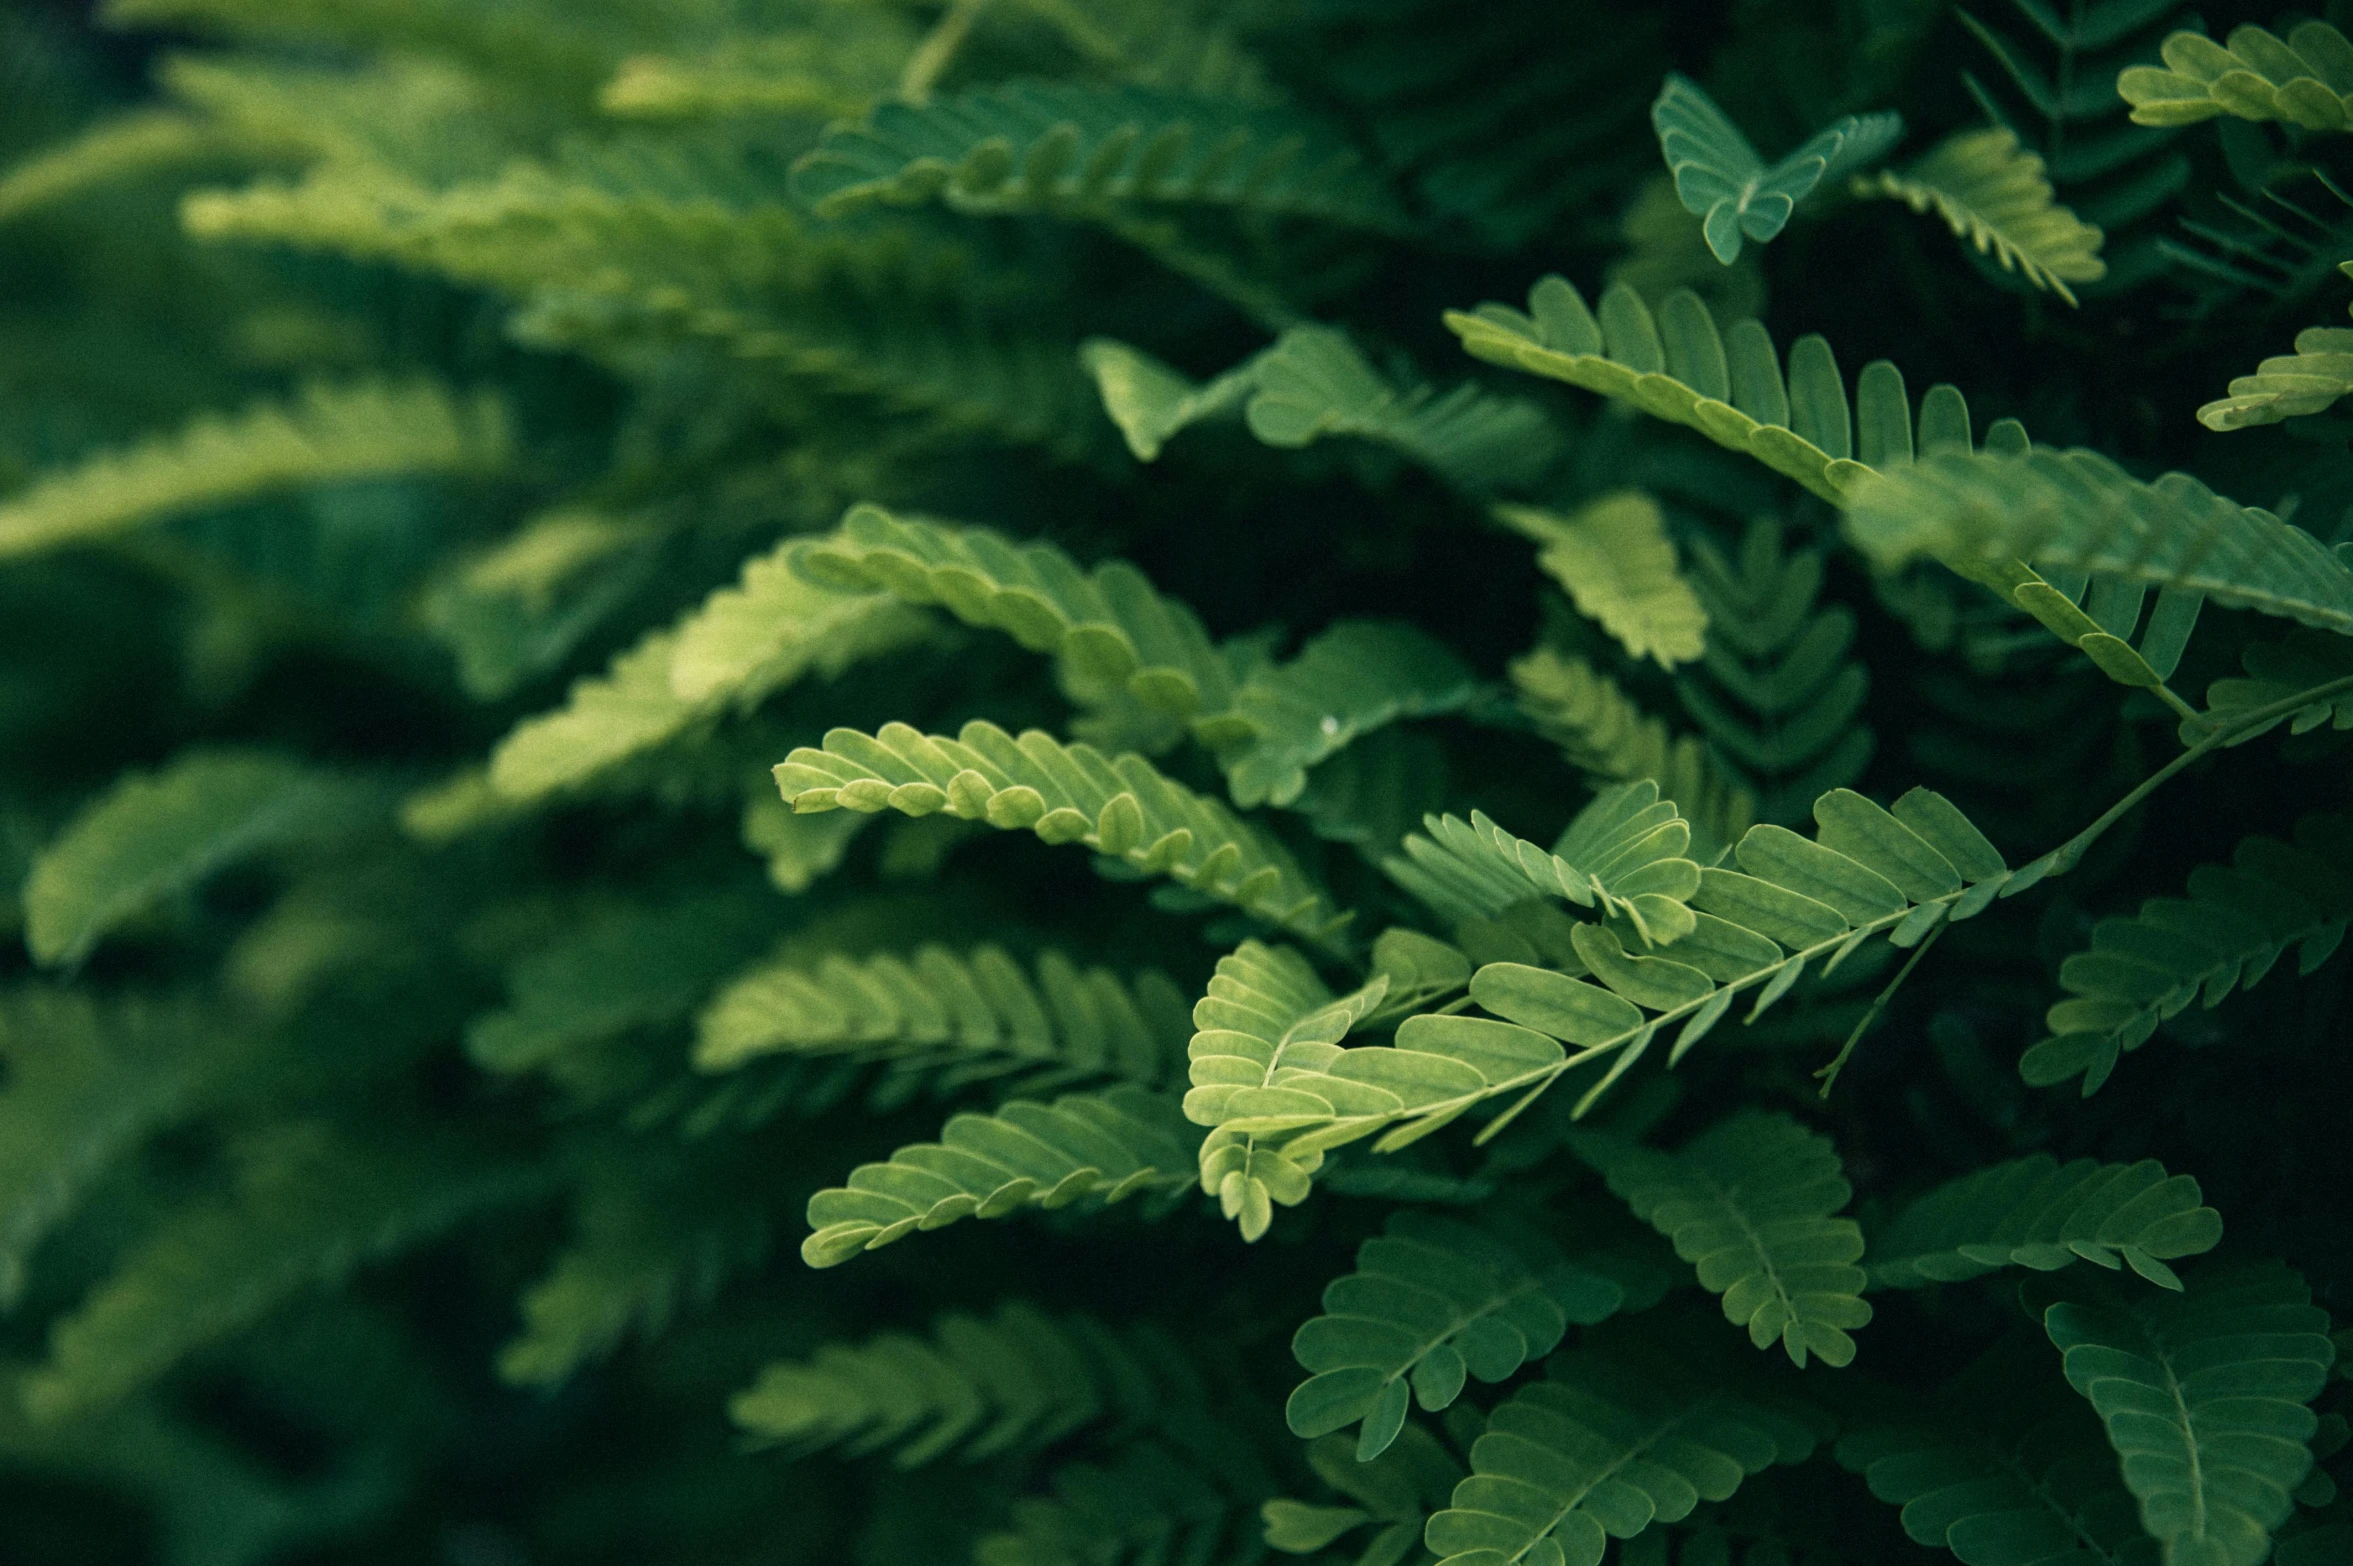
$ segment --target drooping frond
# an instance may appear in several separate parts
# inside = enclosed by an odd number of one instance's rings
[[[1718,260],[1728,266],[1738,259],[1745,239],[1765,244],[1778,236],[1795,210],[1823,182],[1857,170],[1881,158],[1903,134],[1902,118],[1890,113],[1843,117],[1769,167],[1734,123],[1695,82],[1670,72],[1650,112],[1677,194],[1687,210],[1702,217],[1706,240]]]
[[[1819,1438],[1806,1423],[1717,1386],[1687,1367],[1589,1347],[1553,1359],[1546,1380],[1526,1388],[1494,1410],[1471,1450],[1472,1474],[1455,1489],[1450,1507],[1429,1518],[1424,1541],[1444,1566],[1485,1566],[1498,1561],[1557,1562],[1569,1566],[1600,1566],[1609,1538],[1629,1539],[1655,1523],[1679,1522],[1701,1501],[1725,1501],[1748,1476],[1810,1456]]]
[[[2321,1389],[2335,1356],[2326,1312],[2312,1305],[2304,1279],[2280,1263],[2201,1268],[2180,1294],[2107,1289],[2071,1294],[2043,1312],[2044,1327],[2062,1354],[2066,1379],[2096,1410],[2122,1463],[2124,1482],[2139,1501],[2142,1526],[2179,1566],[2257,1566],[2271,1551],[2270,1533],[2294,1510],[2291,1494],[2313,1466],[2308,1443],[2318,1424],[2308,1404]]]
[[[2337,951],[2353,913],[2353,823],[2340,816],[2312,816],[2299,823],[2292,842],[2252,835],[2238,844],[2231,865],[2203,864],[2190,873],[2186,898],[2149,898],[2132,918],[2107,918],[2094,927],[2090,946],[2063,961],[2059,976],[2070,997],[2053,1004],[2045,1018],[2052,1035],[2031,1047],[2019,1063],[2028,1082],[2048,1086],[2081,1074],[2086,1097],[2106,1081],[2122,1053],[2146,1043],[2159,1025],[2201,997],[2208,1008],[2264,978],[2291,947],[2297,948],[2297,971],[2307,975]]]
[[[1194,718],[1193,733],[1217,751],[1236,805],[1293,805],[1307,785],[1308,771],[1368,733],[1401,720],[1460,711],[1488,688],[1449,647],[1408,624],[1390,621],[1341,621],[1309,641],[1294,660],[1259,667],[1235,689],[1229,705]]]
[[[1199,1178],[1203,1192],[1218,1197],[1225,1216],[1238,1222],[1244,1240],[1255,1241],[1270,1227],[1273,1204],[1295,1206],[1307,1196],[1319,1158],[1300,1163],[1228,1122],[1262,1117],[1280,1121],[1287,1111],[1318,1108],[1314,1100],[1294,1100],[1283,1085],[1293,1074],[1333,1061],[1347,1032],[1382,1004],[1391,980],[1381,972],[1361,989],[1337,998],[1296,952],[1252,940],[1220,960],[1203,999],[1192,1008],[1196,1031],[1188,1046],[1190,1088],[1182,1102],[1183,1115],[1194,1124],[1216,1127],[1199,1147]]]
[[[728,1405],[734,1421],[752,1434],[800,1453],[831,1448],[851,1457],[888,1451],[895,1466],[910,1469],[948,1458],[973,1463],[1002,1453],[1040,1450],[1100,1421],[1142,1426],[1166,1405],[1198,1403],[1204,1395],[1180,1346],[1148,1326],[1111,1327],[1085,1316],[1054,1317],[1015,1300],[984,1318],[957,1312],[940,1316],[927,1340],[903,1333],[883,1333],[856,1344],[829,1344],[806,1360],[773,1362]]]
[[[521,723],[500,742],[492,757],[490,779],[500,796],[529,802],[584,783],[635,755],[657,748],[732,706],[748,708],[811,671],[829,678],[862,659],[906,644],[924,633],[924,618],[885,594],[821,587],[792,569],[793,541],[746,562],[738,585],[718,590],[672,627],[652,633],[614,659],[606,673],[575,682],[565,706]]]
[[[36,959],[47,964],[77,963],[111,930],[235,862],[260,854],[326,843],[364,830],[382,818],[389,798],[369,781],[329,772],[277,755],[250,751],[199,750],[184,753],[159,772],[129,775],[84,809],[35,859],[23,893],[27,942]]]
[[[1494,1236],[1461,1223],[1405,1211],[1392,1217],[1387,1232],[1358,1246],[1356,1271],[1327,1284],[1322,1297],[1324,1313],[1304,1323],[1293,1337],[1292,1354],[1312,1375],[1292,1391],[1285,1408],[1288,1425],[1301,1438],[1317,1437],[1362,1421],[1355,1456],[1366,1462],[1388,1449],[1405,1423],[1410,1394],[1426,1412],[1452,1406],[1467,1376],[1498,1383],[1555,1349],[1570,1323],[1590,1326],[1622,1309],[1627,1295],[1616,1282],[1554,1256],[1530,1258]]]
[[[152,109],[110,118],[67,141],[0,169],[0,224],[34,210],[121,182],[199,164],[240,149],[240,138],[201,121],[179,109]]]
[[[2222,1218],[2203,1202],[2197,1180],[2186,1174],[2169,1176],[2154,1159],[2128,1165],[2080,1159],[2061,1165],[2046,1153],[1985,1167],[1947,1183],[1912,1203],[1872,1242],[1871,1287],[1910,1287],[1964,1280],[2013,1264],[2048,1273],[2084,1259],[2111,1270],[2124,1266],[2162,1287],[2180,1290],[2180,1280],[2166,1262],[2213,1249],[2223,1234]]]
[[[1966,402],[1949,386],[1930,388],[1915,418],[1899,370],[1875,360],[1858,379],[1852,404],[1827,340],[1811,334],[1790,346],[1786,374],[1767,330],[1751,319],[1721,332],[1705,304],[1686,289],[1669,294],[1656,314],[1623,282],[1605,291],[1597,314],[1567,280],[1549,275],[1530,289],[1528,314],[1493,302],[1443,317],[1470,354],[1490,362],[1575,385],[1627,402],[1660,419],[1693,428],[1835,502],[1868,468],[1905,461],[1915,452],[1971,444]]]
[[[632,1334],[657,1335],[685,1309],[705,1303],[729,1276],[758,1262],[768,1249],[773,1224],[758,1170],[729,1162],[708,1170],[685,1169],[657,1143],[645,1156],[608,1157],[592,1166],[575,1203],[575,1234],[548,1271],[519,1296],[522,1330],[498,1352],[499,1377],[513,1386],[555,1387],[582,1367],[609,1354]]]
[[[134,1001],[100,1005],[83,992],[26,987],[0,992],[0,1058],[7,1070],[0,1090],[0,1304],[13,1306],[24,1293],[27,1263],[36,1245],[123,1152],[182,1112],[196,1091],[238,1054],[239,1034],[186,1003]]]
[[[801,576],[834,592],[890,592],[907,603],[940,606],[967,623],[1005,632],[1026,648],[1057,658],[1074,693],[1084,698],[1124,692],[1151,708],[1181,717],[1222,710],[1234,700],[1233,674],[1189,607],[1158,592],[1137,568],[1116,559],[1087,570],[1049,542],[1014,543],[989,529],[955,527],[862,504],[850,510],[836,534],[793,547],[787,558]]]
[[[2033,285],[2076,304],[2069,283],[2098,281],[2108,270],[2098,254],[2103,234],[2056,201],[2041,157],[2020,145],[2016,132],[1999,126],[1954,134],[1900,174],[1884,169],[1874,179],[1854,181],[1856,193],[1901,199],[1916,212],[1936,211],[1957,235]]]
[[[1624,918],[1647,941],[1665,946],[1691,933],[1695,919],[1687,906],[1700,886],[1700,866],[1688,857],[1690,827],[1652,781],[1644,780],[1601,791],[1576,817],[1551,852],[1512,835],[1476,811],[1468,824],[1451,815],[1426,822],[1429,835],[1406,838],[1402,854],[1383,863],[1391,876],[1437,910],[1457,918],[1492,917],[1535,893]]]
[[[1743,784],[1728,776],[1696,736],[1672,736],[1664,722],[1646,712],[1614,682],[1581,660],[1542,646],[1511,664],[1510,673],[1521,709],[1564,753],[1571,764],[1597,778],[1611,780],[1650,779],[1690,822],[1697,856],[1708,858],[1737,840],[1755,820],[1755,798]]]
[[[1140,89],[1034,82],[991,88],[924,105],[883,104],[862,124],[836,128],[796,166],[795,187],[822,215],[835,216],[869,203],[911,204],[940,199],[961,212],[1033,212],[1099,217],[1127,208],[1211,205],[1391,232],[1403,224],[1396,202],[1349,144],[1324,126],[1293,111],[1223,99],[1195,98]]]
[[[60,1419],[116,1402],[162,1374],[189,1353],[252,1323],[304,1288],[339,1280],[364,1262],[445,1230],[480,1209],[528,1195],[546,1181],[545,1173],[488,1160],[477,1150],[443,1135],[362,1141],[317,1122],[286,1122],[240,1147],[239,1189],[227,1200],[201,1200],[171,1212],[80,1305],[52,1327],[49,1361],[24,1384],[25,1406],[40,1420]]]
[[[887,1101],[928,1078],[949,1089],[977,1082],[1011,1083],[1031,1096],[1074,1081],[1107,1076],[1149,1087],[1159,1084],[1189,1036],[1183,995],[1167,977],[1149,969],[1128,981],[1100,968],[1082,970],[1060,951],[1040,955],[1033,980],[1000,947],[980,946],[963,955],[929,944],[907,956],[789,960],[755,968],[731,981],[701,1013],[694,1059],[703,1071],[723,1071],[766,1055],[887,1062],[890,1070],[880,1093]]]
[[[1016,1502],[1009,1530],[983,1535],[972,1551],[976,1566],[1155,1566],[1168,1561],[1256,1563],[1262,1559],[1259,1506],[1271,1488],[1249,1443],[1216,1430],[1212,1421],[1197,1421],[1210,1427],[1178,1447],[1159,1441],[1138,1442],[1101,1463],[1072,1462],[1056,1471],[1049,1495],[1030,1496]]]
[[[848,1186],[820,1191],[808,1203],[809,1234],[800,1252],[811,1267],[830,1267],[920,1229],[929,1230],[966,1218],[999,1218],[1026,1207],[1058,1208],[1077,1203],[1110,1204],[1141,1192],[1173,1193],[1196,1180],[1193,1133],[1168,1099],[1128,1085],[1097,1094],[1065,1096],[1052,1104],[1013,1102],[991,1115],[959,1114],[947,1121],[941,1142],[902,1147],[887,1162],[862,1165],[850,1174]]]
[[[964,726],[958,738],[928,737],[905,724],[889,724],[872,737],[844,728],[828,732],[823,749],[799,747],[775,769],[781,795],[801,813],[845,807],[871,813],[891,808],[915,817],[941,812],[1006,830],[1028,829],[1048,843],[1076,843],[1227,902],[1321,944],[1331,944],[1344,919],[1276,841],[1220,804],[1171,781],[1133,753],[1108,759],[1085,744],[1065,745],[1039,730],[1016,738],[978,719]]]
[[[2079,449],[2006,455],[1945,453],[1879,476],[1853,493],[1848,502],[1849,533],[1877,561],[1892,566],[1919,554],[1990,560],[2011,556],[2116,582],[2127,593],[2111,614],[2093,615],[2112,636],[2129,635],[2147,589],[2196,596],[2353,635],[2353,570],[2305,531],[2260,508],[2240,507],[2181,473],[2143,484],[2097,453]],[[2162,598],[2153,620],[2168,617]]]
[[[1874,1496],[1900,1508],[1907,1536],[1923,1546],[1948,1549],[1966,1566],[2157,1566],[2157,1546],[2141,1532],[2132,1496],[2120,1482],[2113,1456],[2100,1448],[2081,1416],[2048,1419],[2013,1437],[1985,1432],[1959,1420],[1933,1423],[1867,1426],[1841,1439],[1836,1451],[1841,1464],[1863,1475]]]
[[[433,382],[392,383],[364,381],[345,385],[315,384],[290,403],[260,402],[234,416],[202,416],[179,433],[97,456],[39,481],[0,504],[0,556],[23,554],[96,538],[176,515],[240,503],[292,488],[412,474],[483,475],[507,465],[511,442],[505,406],[487,392],[462,397]]]
[[[2311,327],[2298,333],[2293,356],[2275,356],[2261,361],[2255,374],[2233,378],[2228,387],[2228,395],[2199,407],[2198,418],[2207,428],[2224,431],[2276,423],[2289,418],[2320,413],[2353,390],[2353,328]]]
[[[1653,498],[1635,490],[1603,496],[1567,517],[1526,506],[1499,506],[1497,518],[1539,543],[1538,564],[1567,591],[1579,612],[1598,622],[1636,658],[1650,657],[1666,668],[1698,658],[1705,649],[1709,615],[1678,568],[1675,549],[1666,532],[1664,515]]]
[[[1831,1141],[1783,1116],[1750,1111],[1727,1117],[1671,1155],[1599,1134],[1581,1135],[1572,1146],[1635,1211],[1675,1245],[1678,1255],[1694,1264],[1701,1286],[1722,1296],[1724,1312],[1761,1350],[1778,1341],[1801,1370],[1811,1354],[1836,1367],[1851,1363],[1856,1349],[1849,1332],[1870,1322],[1873,1310],[1864,1300],[1863,1233],[1854,1219],[1835,1216],[1853,1195]]]
[[[1272,447],[1301,448],[1329,435],[1352,436],[1392,446],[1468,493],[1481,494],[1528,485],[1561,456],[1562,442],[1554,422],[1534,404],[1464,383],[1442,393],[1425,384],[1398,385],[1376,368],[1344,333],[1323,326],[1293,326],[1265,350],[1204,384],[1193,380],[1141,351],[1112,339],[1090,339],[1081,349],[1082,362],[1096,382],[1106,410],[1139,461],[1153,461],[1171,437],[1197,422],[1238,414],[1255,437]]]
[[[1821,792],[1854,784],[1876,748],[1874,734],[1860,718],[1870,684],[1867,668],[1852,656],[1857,621],[1846,605],[1815,606],[1823,583],[1823,560],[1819,549],[1784,549],[1777,521],[1760,517],[1748,528],[1735,564],[1704,537],[1693,539],[1691,582],[1708,614],[1712,633],[1699,669],[1678,680],[1677,695],[1715,752],[1718,765],[1755,795],[1757,816],[1782,824],[1800,817]]]
[[[1683,1024],[1669,1059],[1678,1060],[1725,1017],[1739,993],[1758,988],[1749,1021],[1781,998],[1817,958],[1828,970],[1874,935],[1913,947],[1941,922],[1975,917],[2020,876],[2038,875],[2043,863],[2015,874],[1954,805],[1928,790],[1913,790],[1888,811],[1846,790],[1829,793],[1816,803],[1817,840],[1768,824],[1752,828],[1735,847],[1731,868],[1704,867],[1691,905],[1695,928],[1657,956],[1631,954],[1606,924],[1574,923],[1566,953],[1543,955],[1554,967],[1490,961],[1472,977],[1471,998],[1489,1017],[1439,1013],[1407,1017],[1392,1044],[1342,1050],[1330,1063],[1286,1077],[1284,1114],[1221,1123],[1213,1137],[1253,1137],[1295,1166],[1312,1169],[1328,1150],[1377,1134],[1376,1153],[1406,1146],[1487,1101],[1512,1093],[1519,1100],[1482,1133],[1491,1137],[1570,1069],[1614,1054],[1610,1067],[1579,1103],[1580,1115],[1647,1052],[1663,1028]]]
[[[2161,49],[2164,67],[2136,66],[2123,70],[2117,82],[2118,93],[2132,105],[2131,120],[2142,125],[2170,126],[2194,123],[2222,114],[2253,121],[2280,121],[2309,130],[2343,131],[2353,127],[2353,45],[2333,25],[2308,19],[2290,30],[2285,40],[2259,26],[2241,25],[2221,45],[2202,33],[2179,30],[2166,38]]]

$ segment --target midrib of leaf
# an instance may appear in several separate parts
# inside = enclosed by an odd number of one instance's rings
[[[1490,1299],[1478,1308],[1456,1316],[1449,1325],[1424,1339],[1413,1357],[1405,1367],[1385,1378],[1383,1387],[1403,1377],[1436,1347],[1474,1321],[1490,1316],[1524,1295],[1536,1292],[1540,1286],[1537,1280],[1530,1279]]]
[[[2062,1522],[2082,1547],[2107,1566],[2122,1566],[2121,1559],[2084,1529],[2076,1514],[2063,1505],[2025,1466],[2009,1449],[1997,1445],[1991,1448],[1997,1466],[2013,1475],[2035,1499]]]
[[[1764,1273],[1768,1277],[1776,1297],[1786,1312],[1786,1324],[1797,1324],[1801,1319],[1792,1297],[1788,1292],[1763,1241],[1749,1221],[1737,1198],[1739,1187],[1723,1187],[1710,1175],[1703,1171],[1696,1178],[1714,1195],[1747,1240]]]
[[[2195,1424],[2188,1409],[2172,1354],[2155,1336],[2144,1328],[2142,1334],[2153,1352],[2150,1356],[2165,1373],[2167,1391],[2176,1408],[2176,1423],[2184,1438],[2192,1496],[2193,1537],[2202,1542],[2207,1538],[2207,1505],[2204,1487],[2202,1453]]]
[[[1555,1513],[1551,1521],[1524,1546],[1508,1559],[1513,1563],[1521,1562],[1538,1541],[1549,1538],[1598,1486],[1641,1457],[1690,1418],[1697,1409],[1685,1408],[1668,1417],[1654,1427],[1652,1431],[1602,1468],[1578,1489],[1573,1499]]]

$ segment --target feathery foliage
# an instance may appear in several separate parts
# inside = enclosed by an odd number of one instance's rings
[[[1953,136],[1900,173],[1881,171],[1873,181],[1856,180],[1857,193],[1900,198],[1917,213],[1933,209],[1960,237],[2030,283],[2077,304],[2069,283],[2098,281],[2107,271],[2098,254],[2102,234],[2055,201],[2042,158],[2022,147],[2014,131],[1997,127]]]
[[[113,0],[0,8],[0,925],[24,942],[0,996],[0,1559],[282,1566],[417,1560],[1029,1566],[1846,1566],[1947,1553],[1970,1566],[2340,1566],[2353,1526],[2339,1321],[2353,1278],[2341,1169],[2353,663],[2342,338],[2306,304],[2351,256],[2345,19],[2161,0],[1809,0],[1669,7],[1618,0]],[[2129,1094],[2078,1095],[2156,1033]]]

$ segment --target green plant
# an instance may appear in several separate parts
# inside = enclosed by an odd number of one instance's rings
[[[2252,15],[2222,43],[2177,29],[2169,2],[1442,6],[1431,0],[111,0],[107,43],[25,8],[1,20],[0,923],[21,940],[0,992],[0,1558],[230,1566],[371,1561],[1249,1563],[1280,1553],[1367,1566],[1963,1561],[1968,1566],[2335,1566],[2352,1540],[2340,1312],[2353,1309],[2343,1174],[2353,643],[2348,333],[2323,327],[2233,380],[2289,324],[2271,291],[2220,292],[2163,227],[2333,155],[2353,59],[2332,22]]]

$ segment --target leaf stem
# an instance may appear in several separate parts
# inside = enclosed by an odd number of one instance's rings
[[[970,33],[987,0],[956,0],[908,59],[898,85],[899,96],[909,104],[920,106],[928,102],[939,79],[944,75]]]
[[[1914,947],[1908,959],[1873,1001],[1848,1036],[1839,1052],[1830,1063],[1814,1074],[1821,1082],[1819,1097],[1826,1100],[1830,1095],[1836,1079],[1854,1052],[1863,1036],[1883,1012],[1897,991],[1950,925],[1941,922],[1928,936]]]

